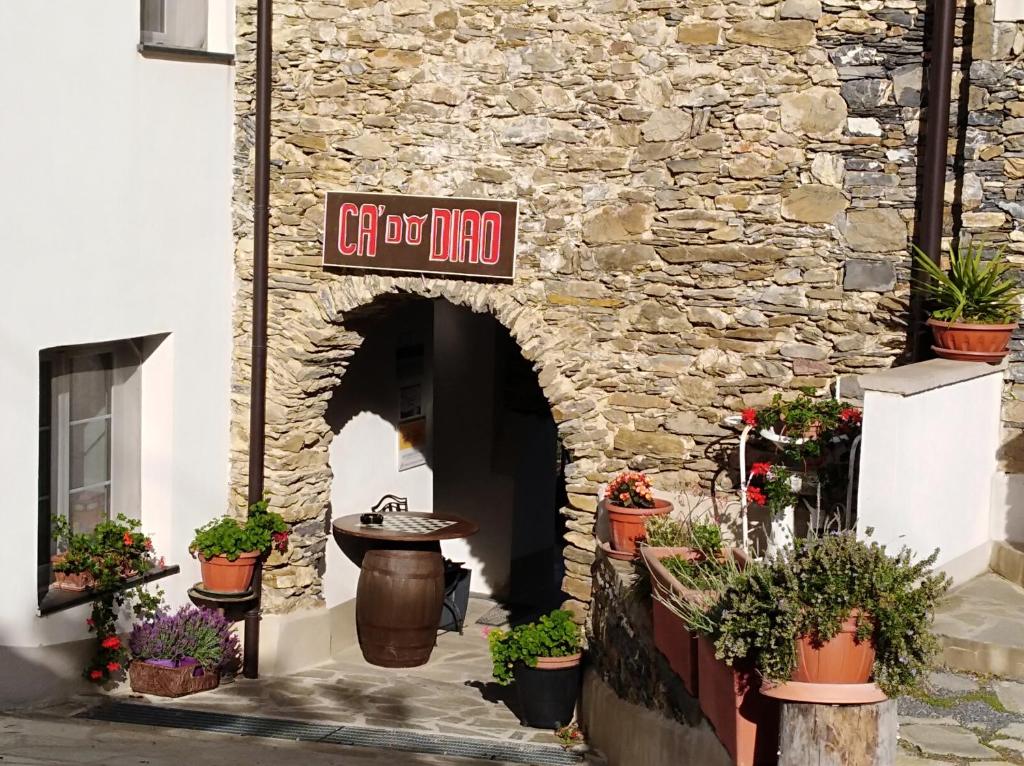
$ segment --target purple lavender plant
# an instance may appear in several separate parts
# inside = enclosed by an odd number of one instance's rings
[[[162,613],[153,618],[135,624],[129,638],[129,648],[133,658],[141,660],[164,660],[179,662],[184,658],[192,658],[206,668],[229,672],[238,668],[240,655],[237,638],[228,621],[216,611],[186,605],[173,614]]]

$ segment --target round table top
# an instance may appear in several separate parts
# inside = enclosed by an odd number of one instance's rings
[[[410,542],[425,542],[464,538],[476,534],[479,530],[479,524],[455,515],[414,512],[393,512],[384,514],[384,526],[372,525],[363,525],[360,520],[362,514],[355,514],[342,517],[332,522],[336,532],[358,538],[387,541]],[[438,522],[449,522],[446,526],[428,529]]]

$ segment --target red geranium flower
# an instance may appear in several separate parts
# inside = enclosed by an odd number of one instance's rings
[[[770,470],[772,466],[770,463],[764,462],[754,463],[751,468],[751,476],[755,477],[762,476],[766,476]]]
[[[746,494],[748,502],[760,505],[767,505],[767,498],[759,487],[751,486],[747,488]]]
[[[856,425],[862,423],[862,412],[856,408],[850,407],[842,410],[840,413],[839,417],[842,422],[851,425]]]
[[[106,667],[109,672],[115,672],[121,669],[121,664],[112,661],[107,663]]]
[[[102,640],[101,645],[103,648],[110,649],[116,649],[120,648],[121,644],[119,637],[113,635],[107,637]]]
[[[741,417],[744,424],[752,426],[756,425],[757,421],[757,414],[755,408],[747,408],[742,410]]]
[[[132,546],[134,542],[133,535],[129,532],[125,532],[123,536],[123,542],[125,546]]]
[[[94,622],[93,618],[89,617],[90,618],[86,618],[86,623],[90,628],[95,626],[95,622]]]
[[[288,545],[289,535],[287,532],[274,532],[272,535],[273,546],[278,552],[283,553],[287,550]]]
[[[98,670],[92,670],[89,675],[91,680],[100,680],[103,676],[102,671]]]

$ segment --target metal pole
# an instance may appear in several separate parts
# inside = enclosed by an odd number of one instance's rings
[[[922,161],[922,180],[920,216],[916,239],[918,247],[931,259],[937,263],[941,262],[941,250],[949,122],[956,0],[933,0],[932,12],[931,53],[928,65],[928,79],[924,155]],[[911,298],[913,355],[915,360],[925,359],[928,353],[923,296],[915,288]],[[918,280],[925,278],[916,267],[912,270]]]
[[[265,419],[267,343],[267,305],[269,214],[269,158],[272,46],[272,0],[258,0],[257,11],[256,83],[255,94],[255,175],[253,191],[254,250],[252,295],[250,420],[249,429],[248,506],[262,500],[264,493]],[[259,662],[259,632],[262,583],[262,564],[255,568],[252,586],[256,602],[244,617],[245,631],[243,674],[246,678],[257,678]]]

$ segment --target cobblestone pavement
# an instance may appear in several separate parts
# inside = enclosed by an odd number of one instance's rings
[[[0,763],[21,766],[63,766],[71,764],[85,766],[183,766],[222,766],[235,763],[250,766],[281,766],[286,763],[306,766],[483,766],[503,766],[497,762],[442,756],[433,756],[391,751],[377,751],[324,744],[261,739],[174,729],[166,729],[53,717],[57,709],[31,717],[0,716]]]
[[[901,752],[896,766],[941,766],[945,764],[970,764],[974,766],[993,766],[997,764],[1024,764],[1024,683],[945,672],[933,672],[924,690],[899,700]]]
[[[514,687],[501,687],[491,681],[491,662],[486,637],[475,619],[494,604],[488,601],[472,599],[464,634],[442,633],[431,659],[426,666],[409,669],[389,669],[368,665],[355,645],[341,654],[333,662],[278,677],[266,677],[256,680],[239,678],[219,689],[175,700],[148,698],[152,703],[190,709],[348,725],[397,728],[446,734],[552,744],[559,742],[553,732],[526,728],[517,721]]]

